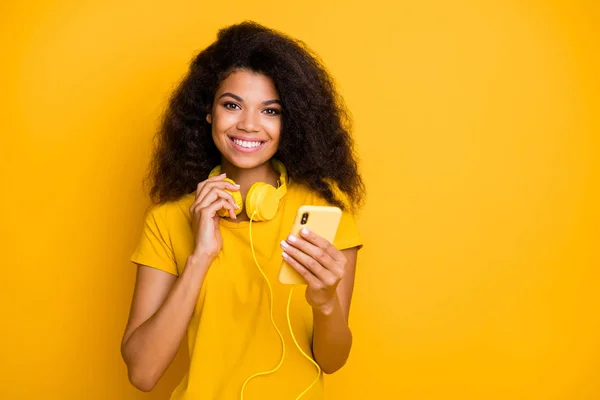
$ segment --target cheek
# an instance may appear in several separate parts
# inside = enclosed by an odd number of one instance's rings
[[[277,141],[279,140],[281,129],[281,119],[272,119],[267,122],[266,122],[264,126],[266,127],[268,133],[272,140]]]
[[[235,126],[237,122],[235,114],[227,113],[223,113],[215,112],[213,119],[212,129],[213,131],[213,135],[217,134],[221,134],[230,129],[230,128]]]

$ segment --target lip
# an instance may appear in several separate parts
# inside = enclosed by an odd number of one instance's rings
[[[251,148],[246,148],[239,145],[235,143],[233,139],[243,140],[248,141],[258,141],[254,138],[249,138],[241,136],[231,136],[230,135],[229,140],[233,147],[237,150],[244,153],[252,153],[258,151],[263,148],[267,141],[262,141],[263,143],[258,146]]]

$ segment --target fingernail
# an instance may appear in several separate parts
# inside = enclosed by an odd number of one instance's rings
[[[234,184],[235,187],[239,188],[241,186],[238,184]]]
[[[295,242],[297,240],[296,236],[295,236],[292,234],[290,234],[288,238],[289,241],[291,242]]]
[[[235,208],[237,209],[241,208],[236,204],[238,203],[234,203]]]
[[[282,251],[282,256],[287,259],[289,257],[287,253],[283,252]]]
[[[280,243],[282,247],[287,248],[289,247],[289,244],[284,240],[283,239]]]
[[[222,177],[226,176],[226,173],[223,173],[218,176]]]
[[[309,234],[309,230],[306,228],[302,228],[301,232],[303,235],[307,235]]]

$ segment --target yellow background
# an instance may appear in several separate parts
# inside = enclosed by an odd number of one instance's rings
[[[600,123],[600,10],[599,1],[343,1],[211,1],[96,1],[12,1],[0,4],[0,176],[1,190],[0,399],[165,399],[186,366],[182,352],[154,393],[144,394],[130,386],[118,351],[133,288],[134,267],[127,261],[138,239],[146,200],[140,183],[150,157],[151,139],[168,94],[182,76],[193,54],[214,40],[218,27],[250,18],[299,37],[320,54],[337,81],[355,118],[355,133],[369,196],[359,221],[366,245],[361,253],[351,320],[356,343],[346,368],[326,380],[329,399],[600,399],[599,147]]]

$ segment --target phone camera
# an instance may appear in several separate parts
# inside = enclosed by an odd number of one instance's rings
[[[309,214],[307,213],[303,213],[301,220],[301,224],[303,225],[307,223],[308,218]]]

